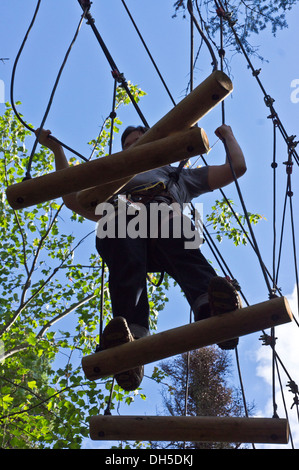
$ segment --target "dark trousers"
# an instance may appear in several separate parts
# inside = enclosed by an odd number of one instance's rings
[[[149,329],[149,307],[147,293],[147,272],[166,272],[178,283],[185,294],[191,308],[198,298],[206,293],[210,280],[217,275],[199,249],[186,248],[185,241],[191,241],[183,235],[179,239],[173,236],[172,224],[170,222],[170,233],[168,238],[162,238],[160,232],[158,238],[139,238],[133,239],[129,237],[123,238],[96,238],[96,244],[97,250],[109,268],[109,287],[113,316],[123,316],[129,324],[136,324]]]

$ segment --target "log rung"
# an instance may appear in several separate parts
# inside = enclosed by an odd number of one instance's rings
[[[242,443],[287,444],[289,439],[289,428],[287,420],[275,418],[247,418],[225,417],[198,417],[182,416],[178,417],[168,416],[105,416],[99,415],[90,418],[90,436],[92,440],[122,440],[163,441],[219,442]]]
[[[217,70],[211,74],[190,93],[164,116],[142,136],[133,146],[145,145],[143,144],[154,141],[188,129],[193,126],[204,116],[229,95],[233,90],[233,85],[228,76],[221,71]],[[121,188],[130,181],[130,178],[126,178],[121,181],[121,185],[119,181],[110,183],[81,191],[77,195],[78,202],[85,210],[92,211],[96,205],[109,199],[112,195],[117,193]]]
[[[202,117],[210,111],[234,90],[231,80],[222,71],[215,71],[199,85],[176,106],[154,125],[131,149],[106,157],[61,170],[42,176],[11,185],[6,192],[8,201],[13,209],[20,209],[48,201],[74,192],[78,192],[78,201],[84,209],[93,213],[96,205],[107,200],[129,182],[136,174],[176,162],[197,155],[208,152],[209,148],[207,136],[201,129],[196,130],[202,134],[195,144],[189,140],[187,144],[175,142],[172,137],[188,130]],[[158,142],[170,137],[168,144],[162,148]],[[136,145],[144,148],[136,153]],[[155,146],[145,147],[153,142]]]
[[[142,365],[157,361],[165,358],[210,345],[215,344],[259,331],[292,321],[292,314],[286,297],[280,297],[238,310],[203,320],[139,339],[135,341],[89,355],[82,359],[82,366],[87,379],[94,380],[116,374],[133,368]]]
[[[91,187],[97,184],[104,185],[112,181],[123,180],[124,176],[130,178],[137,174],[197,155],[209,152],[209,144],[207,136],[204,130],[200,128],[192,128],[140,146],[135,146],[120,152],[88,162],[66,168],[9,186],[6,191],[8,201],[12,208],[19,209],[40,203]]]

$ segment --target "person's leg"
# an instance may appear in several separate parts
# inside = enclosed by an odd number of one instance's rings
[[[105,349],[117,346],[134,340],[149,334],[149,308],[147,296],[146,276],[147,274],[147,239],[115,238],[103,238],[97,237],[96,246],[99,253],[107,265],[109,270],[109,288],[112,307],[113,318],[104,329],[102,337],[102,347]],[[115,378],[119,386],[128,391],[134,390],[139,387],[144,375],[144,367],[140,366],[133,369],[116,374]]]
[[[193,311],[195,321],[202,320],[208,318],[212,315],[219,315],[236,309],[241,308],[240,296],[234,287],[227,279],[217,276],[215,271],[202,254],[200,249],[192,249],[185,247],[186,237],[176,238],[171,236],[167,238],[159,238],[155,244],[153,252],[157,267],[161,267],[172,277],[176,280],[182,289]],[[238,337],[218,344],[220,348],[226,350],[235,348],[238,343]]]
[[[121,316],[125,318],[129,326],[133,328],[138,329],[140,334],[136,331],[136,336],[144,336],[149,328],[148,315],[149,317],[149,308],[147,294],[146,276],[147,274],[147,244],[145,239],[133,239],[127,238],[98,238],[96,243],[98,252],[106,263],[109,270],[109,289],[111,300],[113,317]]]
[[[174,229],[173,220],[169,220],[169,237],[160,236],[157,240],[152,241],[151,257],[155,265],[157,270],[165,270],[172,278],[176,280],[182,289],[193,311],[195,320],[196,321],[210,316],[209,310],[208,289],[211,279],[217,276],[216,272],[211,265],[202,254],[199,248],[188,248],[188,243],[191,240],[184,235],[183,225],[181,225],[181,237],[175,237],[174,233],[178,234],[178,224]],[[164,234],[160,230],[159,235]],[[179,223],[177,218],[175,224]]]

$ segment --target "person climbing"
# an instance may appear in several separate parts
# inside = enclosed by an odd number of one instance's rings
[[[114,229],[112,237],[97,231],[96,249],[109,268],[109,288],[113,317],[103,331],[101,349],[107,349],[149,335],[149,306],[147,294],[147,274],[151,272],[166,272],[178,283],[191,307],[196,322],[214,315],[219,315],[242,307],[238,292],[230,281],[217,275],[210,263],[205,259],[199,247],[188,248],[186,244],[189,239],[182,229],[178,238],[175,228],[179,219],[181,227],[185,216],[182,212],[184,205],[199,196],[230,184],[234,179],[234,174],[239,179],[246,171],[245,158],[230,126],[224,124],[216,129],[215,134],[224,144],[230,159],[219,165],[211,165],[194,169],[182,168],[179,173],[174,166],[169,165],[139,174],[130,180],[109,202],[115,209],[113,216]],[[65,168],[69,165],[63,149],[56,141],[51,139],[49,130],[41,130],[39,142],[54,152],[56,170]],[[120,373],[115,376],[117,383],[126,391],[134,390],[140,386],[144,372],[143,365],[134,369]],[[120,223],[128,226],[136,214],[136,204],[146,210],[147,218],[146,236],[132,236],[125,230],[121,230]],[[76,192],[63,197],[64,204],[71,210],[88,219],[98,222],[102,215],[92,214],[80,206],[77,200]],[[142,126],[128,126],[121,137],[123,151],[135,143],[148,129]],[[154,204],[168,207],[166,219],[161,216],[152,232],[150,213]],[[239,342],[237,338],[218,344],[224,350],[235,348]],[[118,201],[121,196],[125,199],[125,207],[131,207],[124,216],[120,217]],[[161,235],[163,226],[167,221],[168,229],[167,237]],[[171,210],[174,205],[177,210]],[[178,205],[182,211],[177,211]]]

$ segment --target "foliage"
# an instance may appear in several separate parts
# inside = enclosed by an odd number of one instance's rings
[[[0,254],[1,261],[0,280],[0,412],[1,428],[0,435],[2,448],[80,448],[88,432],[88,417],[104,411],[109,403],[111,411],[121,404],[130,405],[134,400],[146,398],[142,390],[126,393],[117,384],[113,387],[110,379],[94,382],[86,381],[81,368],[81,359],[94,351],[99,341],[99,325],[111,319],[110,302],[105,272],[103,273],[101,260],[95,251],[94,227],[76,214],[68,212],[59,199],[15,212],[8,204],[5,195],[6,186],[22,181],[29,159],[27,143],[31,139],[30,132],[24,128],[14,116],[9,104],[0,120],[0,179],[1,183]],[[169,277],[165,275],[163,283],[158,285],[159,278],[152,277],[149,287],[149,303],[151,310],[151,328],[155,330],[158,314],[164,307],[167,300],[166,292],[169,286]],[[34,157],[31,173],[33,177],[53,171],[53,157],[48,149],[41,147]],[[104,122],[99,137],[90,142],[96,157],[104,156],[110,137],[111,119],[107,118]],[[154,368],[152,379],[161,384],[166,375],[158,368]],[[117,94],[117,106],[128,104],[128,99],[120,87]],[[131,90],[137,100],[144,94],[141,90],[130,84]],[[104,282],[102,315],[100,311],[102,272],[105,276]],[[115,118],[113,132],[118,132],[121,122]],[[144,444],[135,442],[134,447],[141,448]],[[216,211],[211,217],[211,222],[217,219]],[[76,159],[71,157],[71,164],[77,164]],[[223,230],[229,233],[230,227],[225,226]]]
[[[86,380],[81,368],[81,357],[93,353],[99,341],[99,324],[111,318],[108,288],[104,285],[103,297],[104,305],[101,319],[100,307],[102,263],[95,251],[94,228],[82,223],[84,219],[67,211],[61,201],[52,201],[18,211],[13,210],[8,204],[5,195],[6,187],[22,180],[29,160],[26,144],[31,135],[15,118],[9,104],[0,120],[1,185],[0,256],[1,260],[0,283],[0,326],[1,356],[0,370],[1,448],[80,448],[84,437],[88,437],[88,417],[105,410],[110,399],[111,379],[106,379],[100,382],[91,382]],[[42,147],[34,156],[32,168],[32,177],[53,171],[53,157],[48,149]],[[166,298],[164,291],[168,284],[165,278],[163,286],[150,288],[150,303],[152,307],[152,327],[155,328],[157,311],[163,308]],[[134,401],[139,392],[129,393],[115,386],[111,395],[111,411],[121,402],[128,405]],[[95,151],[98,157],[104,153],[109,133],[110,119],[103,124],[103,136],[97,139]],[[118,89],[117,105],[126,103],[126,98],[122,90]],[[136,87],[131,86],[137,100],[144,93]],[[114,131],[118,131],[120,122],[116,119]]]
[[[164,372],[168,374],[168,379],[170,383],[167,392],[163,392],[164,406],[169,415],[178,416],[186,415],[191,416],[240,416],[242,412],[241,396],[238,390],[228,385],[228,380],[230,373],[231,362],[230,357],[227,351],[223,351],[213,346],[191,351],[189,358],[187,353],[167,361],[161,363],[161,367]],[[188,442],[190,443],[171,443],[170,446],[189,448],[206,449],[235,448],[239,444]],[[188,373],[188,388],[186,388],[187,378]]]
[[[250,1],[244,0],[239,1],[235,0],[229,0],[221,3],[224,7],[225,11],[229,16],[229,20],[231,21],[238,36],[249,54],[257,54],[257,49],[249,43],[249,39],[252,34],[256,34],[270,27],[272,34],[276,37],[277,31],[287,28],[287,13],[297,4],[297,0],[254,0]],[[217,6],[219,2],[212,0],[192,0],[194,12],[198,14],[202,25],[205,32],[212,42],[219,29],[220,21],[218,15]],[[223,24],[224,42],[224,47],[227,48],[231,47],[238,51],[239,49],[226,17]],[[187,0],[178,0],[174,2],[175,16],[182,11],[185,17],[187,6]]]
[[[244,228],[247,222],[245,215],[237,213],[234,209],[234,204],[232,200],[226,199],[225,198],[221,200],[216,200],[214,204],[211,208],[212,212],[206,216],[207,226],[211,225],[218,241],[222,242],[224,236],[227,237],[233,241],[234,245],[247,245],[248,241],[248,233]],[[250,224],[256,225],[264,217],[258,214],[247,213]]]

